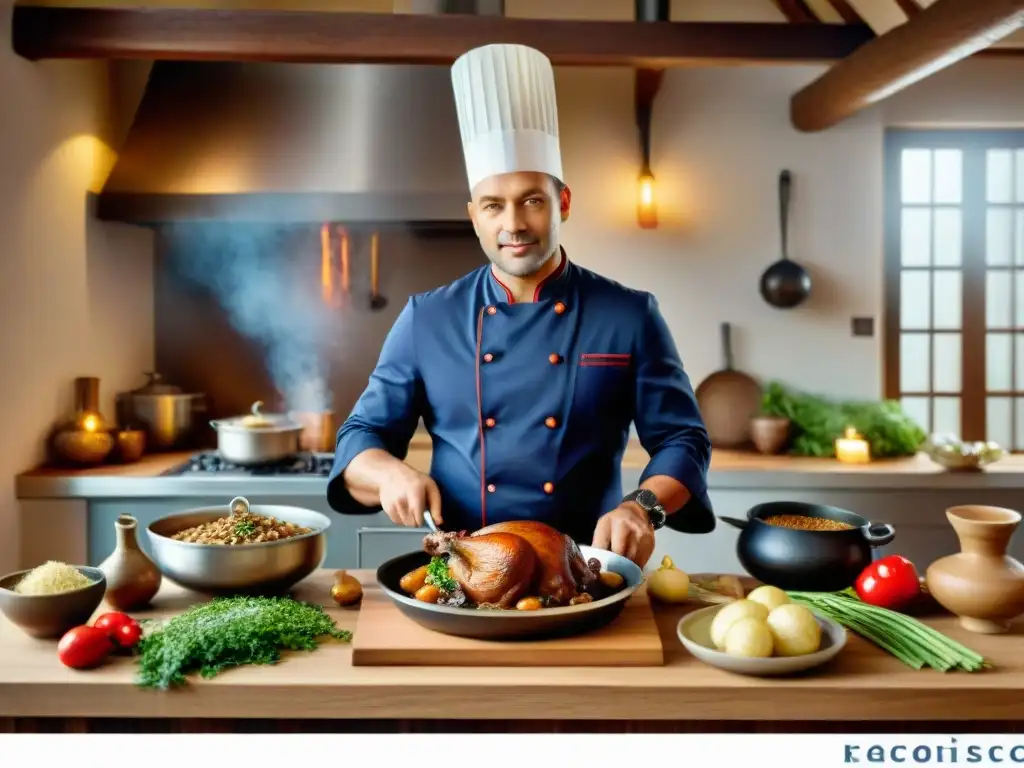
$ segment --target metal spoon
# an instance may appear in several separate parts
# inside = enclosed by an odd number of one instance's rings
[[[429,528],[434,532],[440,532],[436,525],[429,510],[425,510],[424,513],[424,521]]]
[[[230,513],[232,515],[241,515],[247,513],[249,510],[249,503],[246,498],[239,496],[232,499],[229,505]]]

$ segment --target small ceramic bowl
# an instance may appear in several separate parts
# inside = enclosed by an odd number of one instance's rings
[[[59,638],[71,628],[85,624],[91,617],[104,598],[106,586],[105,576],[100,569],[86,566],[73,566],[94,583],[72,591],[51,595],[23,595],[14,591],[15,586],[30,570],[19,571],[0,578],[0,612],[12,623],[31,637],[49,639]]]
[[[729,672],[755,676],[774,676],[798,673],[820,666],[835,657],[846,644],[847,632],[843,626],[830,619],[814,613],[822,631],[819,651],[802,656],[784,657],[750,658],[731,655],[716,649],[711,639],[711,627],[714,616],[724,606],[714,605],[690,613],[682,618],[677,627],[677,635],[684,646],[697,658],[703,662]]]

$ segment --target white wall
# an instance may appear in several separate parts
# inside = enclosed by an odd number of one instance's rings
[[[732,322],[736,364],[761,377],[785,379],[796,386],[837,396],[874,398],[882,395],[882,150],[886,125],[975,126],[1024,125],[1024,61],[977,60],[962,63],[827,131],[814,134],[798,133],[788,123],[789,96],[823,72],[821,67],[722,68],[679,69],[667,72],[655,109],[652,144],[661,226],[653,232],[636,228],[634,195],[640,152],[632,113],[633,77],[628,71],[558,70],[563,155],[575,209],[563,232],[564,245],[575,261],[624,283],[656,292],[695,384],[720,366],[719,323]],[[780,253],[776,176],[783,167],[795,174],[790,225],[790,255],[812,270],[815,282],[813,299],[797,310],[778,311],[763,303],[758,292],[759,275]],[[875,316],[877,334],[872,338],[851,336],[851,317]]]
[[[120,121],[109,107],[121,99],[115,72],[103,63],[77,62],[30,63],[16,56],[9,47],[11,0],[0,0],[0,90],[4,105],[0,112],[0,319],[0,513],[0,574],[20,566],[18,508],[14,495],[14,475],[43,460],[45,436],[52,422],[71,408],[73,379],[77,376],[100,376],[104,411],[113,417],[113,392],[138,383],[141,372],[152,366],[152,247],[148,231],[97,222],[87,210],[87,192],[99,188],[112,160],[108,144],[116,147]]]

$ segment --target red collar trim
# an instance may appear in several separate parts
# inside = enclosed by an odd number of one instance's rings
[[[560,247],[559,257],[560,261],[558,267],[550,274],[546,277],[536,286],[533,298],[535,302],[540,300],[542,291],[545,286],[551,282],[559,278],[565,270],[568,260],[564,250]],[[504,291],[506,295],[508,303],[515,303],[515,299],[509,287],[502,282],[496,275],[493,266],[490,271],[490,275],[494,280]]]

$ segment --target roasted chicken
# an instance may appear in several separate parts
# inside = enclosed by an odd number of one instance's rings
[[[533,521],[516,521],[490,525],[468,536],[464,533],[431,533],[424,538],[424,550],[431,555],[449,554],[448,565],[452,576],[470,600],[477,604],[508,608],[527,595],[541,598],[549,605],[568,605],[598,579],[599,563],[588,564],[574,540],[546,524]]]

